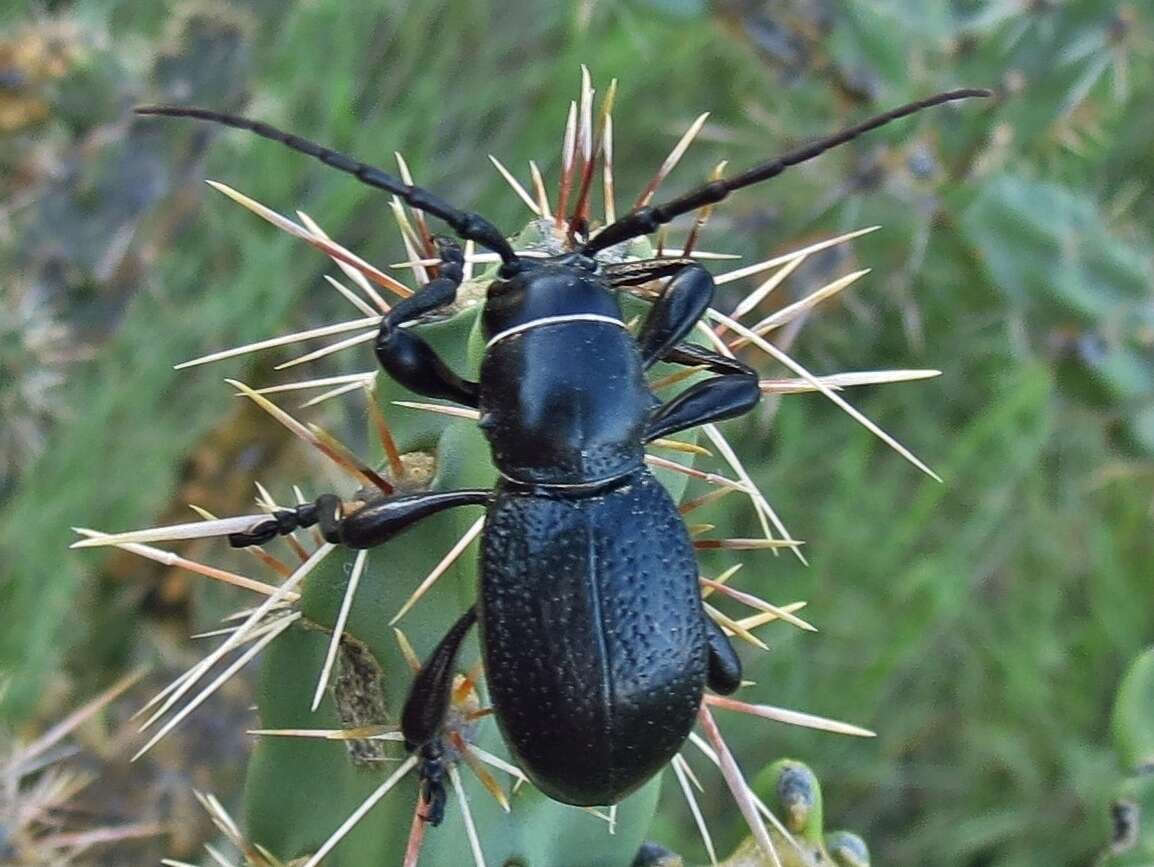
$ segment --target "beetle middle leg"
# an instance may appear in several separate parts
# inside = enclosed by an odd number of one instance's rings
[[[674,275],[644,321],[637,339],[646,368],[660,360],[687,365],[702,365],[721,375],[696,384],[658,408],[650,419],[645,436],[648,441],[692,427],[741,415],[752,409],[761,399],[756,372],[742,362],[681,342],[701,318],[713,299],[715,285],[712,276],[699,264],[693,263],[685,266]]]
[[[454,491],[427,491],[387,497],[372,501],[346,515],[340,498],[331,494],[319,496],[314,502],[276,511],[265,520],[244,532],[230,534],[228,538],[233,548],[264,544],[280,535],[286,535],[297,529],[318,525],[326,541],[356,549],[370,548],[384,543],[403,530],[423,519],[443,510],[463,505],[487,505],[492,493],[487,489],[465,489]]]
[[[406,748],[411,752],[419,750],[420,760],[419,768],[422,798],[427,806],[426,820],[436,827],[443,818],[445,800],[443,748],[439,737],[448,712],[456,658],[460,647],[468,631],[476,621],[476,608],[471,606],[457,621],[441,640],[414,679],[402,713],[401,726]]]

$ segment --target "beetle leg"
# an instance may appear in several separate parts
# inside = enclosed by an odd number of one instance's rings
[[[371,548],[383,543],[413,524],[440,511],[457,506],[487,504],[492,492],[486,489],[467,489],[458,491],[420,492],[382,498],[368,503],[347,515],[343,514],[342,501],[334,495],[321,495],[315,502],[277,511],[267,519],[246,532],[230,534],[229,540],[233,548],[264,544],[279,535],[286,535],[297,529],[318,525],[326,541],[357,549]]]
[[[406,748],[410,751],[420,750],[420,773],[422,796],[427,806],[426,819],[435,826],[440,823],[444,810],[445,793],[443,781],[444,771],[440,734],[448,712],[455,661],[459,648],[469,629],[476,621],[476,606],[469,608],[444,636],[415,677],[402,712],[401,726]]]
[[[698,345],[689,343],[678,343],[660,360],[666,363],[676,364],[686,366],[704,366],[711,372],[722,374],[740,374],[756,376],[756,371],[751,367],[738,359],[715,352]]]
[[[320,526],[326,540],[357,549],[371,548],[384,543],[408,527],[432,515],[450,508],[468,505],[487,505],[492,495],[490,489],[466,489],[454,491],[427,491],[383,498],[369,503],[349,515],[337,518],[327,524],[322,511]]]
[[[645,436],[646,442],[689,428],[742,415],[754,408],[761,397],[756,375],[730,374],[715,377],[695,384],[671,400],[659,406],[650,419]]]
[[[660,360],[670,363],[688,366],[701,366],[721,375],[695,384],[674,398],[658,407],[650,419],[646,434],[646,441],[703,424],[739,416],[751,410],[761,398],[756,370],[741,361],[690,343],[678,343],[668,350]]]
[[[447,794],[444,783],[445,769],[442,750],[438,739],[420,748],[420,759],[418,769],[421,797],[426,806],[424,820],[436,828],[443,821]]]
[[[464,255],[461,246],[455,239],[444,236],[437,236],[433,239],[437,247],[439,260],[438,276],[420,288],[412,295],[395,303],[385,317],[391,329],[413,320],[454,302],[463,274]]]
[[[387,321],[383,321],[376,345],[376,353],[381,366],[393,379],[406,388],[424,396],[447,399],[466,406],[477,407],[479,399],[477,383],[462,378],[449,368],[426,341],[407,328],[388,328]]]
[[[709,649],[707,680],[708,687],[715,692],[724,695],[732,694],[740,687],[742,679],[742,667],[739,657],[721,627],[709,615],[704,615],[706,620],[707,638]]]
[[[318,523],[321,510],[340,510],[340,499],[332,495],[324,495],[312,503],[301,504],[290,509],[278,509],[247,531],[229,534],[228,539],[232,547],[238,548],[264,544],[281,535],[288,535],[297,529],[310,527]]]
[[[475,605],[462,615],[444,636],[415,677],[402,713],[402,731],[404,735],[406,748],[413,751],[434,740],[438,735],[444,722],[449,703],[449,696],[454,672],[453,667],[460,645],[469,629],[476,621]]]
[[[675,274],[688,266],[696,264],[695,260],[688,258],[660,258],[656,259],[615,263],[609,263],[603,266],[602,273],[614,288],[639,285]]]
[[[715,285],[711,274],[698,264],[692,264],[684,267],[671,279],[661,296],[655,303],[643,323],[637,337],[637,342],[641,351],[644,367],[648,368],[658,361],[677,344],[686,337],[703,315],[713,299]]]
[[[477,383],[461,378],[451,370],[424,339],[402,326],[433,310],[453,302],[462,277],[463,254],[454,240],[437,238],[442,263],[439,276],[392,308],[382,320],[375,347],[377,358],[382,367],[395,381],[414,392],[428,397],[445,398],[464,405],[476,407],[478,403]]]

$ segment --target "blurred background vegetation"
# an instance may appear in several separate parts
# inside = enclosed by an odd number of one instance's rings
[[[857,404],[932,463],[946,484],[931,483],[818,396],[786,398],[732,431],[742,453],[812,562],[762,554],[746,559],[745,580],[775,601],[806,599],[820,635],[770,632],[771,653],[746,657],[755,699],[870,725],[880,736],[868,743],[767,724],[728,727],[739,756],[750,769],[787,754],[806,761],[823,781],[828,822],[863,832],[878,864],[1085,865],[1108,837],[1105,806],[1120,771],[1109,741],[1110,702],[1124,666],[1154,639],[1151,568],[1154,557],[1154,305],[1152,295],[1154,16],[1141,5],[1097,0],[584,1],[573,6],[517,0],[233,0],[9,0],[0,10],[0,668],[5,680],[0,731],[26,737],[143,661],[153,686],[196,657],[187,636],[236,605],[237,598],[158,566],[68,552],[72,525],[127,529],[176,518],[189,500],[221,514],[248,511],[252,481],[302,459],[286,438],[231,402],[220,378],[248,372],[241,362],[178,374],[171,364],[213,349],[331,320],[337,299],[322,288],[327,261],[214,196],[199,180],[216,177],[287,213],[299,207],[371,262],[403,259],[383,197],[272,145],[191,125],[134,122],[126,110],[139,101],[191,102],[246,112],[385,165],[402,150],[419,181],[513,229],[528,216],[484,158],[556,169],[563,120],[583,62],[600,82],[618,76],[617,173],[623,200],[643,184],[679,134],[702,109],[713,115],[666,189],[688,188],[724,157],[733,169],[889,105],[956,85],[992,87],[997,98],[898,125],[727,202],[707,228],[705,246],[761,257],[821,236],[878,222],[884,229],[822,259],[791,285],[798,295],[859,263],[874,273],[811,321],[791,349],[812,371],[939,366],[940,380],[856,392]],[[78,807],[103,820],[153,818],[179,829],[161,841],[120,848],[108,863],[151,863],[159,852],[189,855],[207,832],[187,793],[193,785],[235,794],[251,692],[242,684],[203,710],[169,751],[126,771],[117,726],[86,734],[85,761],[103,774]],[[700,845],[672,784],[652,837],[701,861]],[[744,834],[737,811],[720,797],[706,806],[724,852]],[[754,533],[753,515],[733,504],[733,536]],[[365,368],[363,359],[332,362],[332,373]]]

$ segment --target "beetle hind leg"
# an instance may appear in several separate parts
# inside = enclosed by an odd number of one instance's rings
[[[414,751],[433,741],[439,734],[448,712],[450,693],[454,672],[454,665],[458,651],[469,629],[476,621],[476,610],[474,605],[458,619],[441,640],[415,677],[402,713],[402,730],[407,750]]]
[[[721,695],[733,694],[740,686],[742,681],[742,667],[739,657],[721,627],[709,616],[705,615],[709,650],[708,657],[707,682],[708,688]]]
[[[402,712],[401,725],[406,750],[420,752],[419,771],[421,783],[421,796],[426,806],[425,819],[432,825],[437,826],[443,817],[446,795],[444,783],[445,769],[441,735],[448,713],[456,658],[461,645],[470,628],[476,621],[476,608],[472,606],[447,632],[417,674]]]

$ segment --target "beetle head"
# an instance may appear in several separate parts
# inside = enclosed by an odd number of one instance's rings
[[[621,318],[620,306],[609,284],[596,272],[597,264],[592,258],[578,254],[568,254],[544,260],[522,259],[516,272],[507,277],[499,277],[489,285],[483,316],[484,330],[487,340],[504,331],[549,317],[586,314]]]

